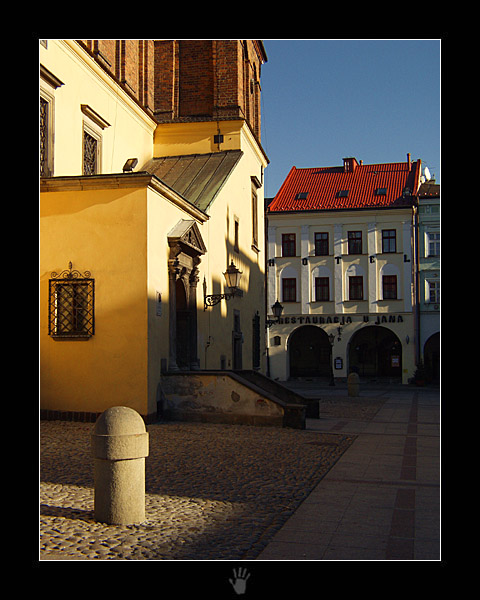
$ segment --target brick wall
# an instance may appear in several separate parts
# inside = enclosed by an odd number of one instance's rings
[[[115,77],[127,91],[152,113],[161,122],[245,118],[256,135],[260,140],[260,78],[262,61],[261,52],[256,40],[80,40],[101,65]]]
[[[78,40],[82,45],[91,53],[100,65],[108,72],[140,103],[150,112],[153,113],[154,105],[154,40]]]

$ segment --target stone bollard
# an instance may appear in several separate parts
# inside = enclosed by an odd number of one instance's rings
[[[359,376],[357,373],[353,372],[348,375],[347,383],[348,387],[348,395],[351,397],[357,397],[359,394]]]
[[[139,523],[145,520],[145,459],[149,450],[149,439],[142,417],[133,409],[121,406],[109,408],[98,417],[91,437],[94,462],[94,517],[96,521],[109,524],[119,524],[123,525]]]

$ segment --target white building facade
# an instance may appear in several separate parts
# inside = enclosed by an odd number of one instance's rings
[[[267,211],[267,311],[277,300],[283,305],[283,313],[279,320],[270,326],[267,337],[269,374],[272,378],[284,381],[293,378],[325,377],[331,380],[345,380],[350,372],[357,372],[362,380],[385,378],[408,384],[415,372],[413,257],[413,218],[411,188],[405,191],[407,180],[415,179],[419,166],[415,162],[405,169],[397,168],[403,175],[398,202],[398,189],[391,190],[393,201],[375,205],[376,199],[369,200],[370,189],[354,191],[357,179],[375,171],[353,160],[357,174],[356,180],[349,171],[333,168],[324,172],[294,168]],[[315,175],[322,175],[325,180],[335,180],[332,191],[324,181],[322,194],[316,193],[314,186]],[[394,187],[393,180],[385,174],[381,185]],[[336,198],[327,209],[325,199],[332,195]],[[355,198],[366,198],[362,206],[355,206]],[[345,193],[350,205],[346,205],[340,192]]]

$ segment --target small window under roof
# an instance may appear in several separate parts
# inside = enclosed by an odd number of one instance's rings
[[[338,198],[343,197],[348,197],[349,190],[341,190],[337,192],[337,196]]]
[[[381,187],[383,188],[377,188],[375,191],[375,195],[386,195],[387,191],[387,188],[385,187]]]
[[[298,192],[295,198],[296,200],[305,199],[307,198],[308,192],[300,192],[299,194]]]

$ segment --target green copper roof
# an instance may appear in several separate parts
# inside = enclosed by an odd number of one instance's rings
[[[154,175],[196,207],[205,212],[215,198],[243,154],[242,150],[232,150],[215,153],[200,154],[153,158],[141,169]]]

